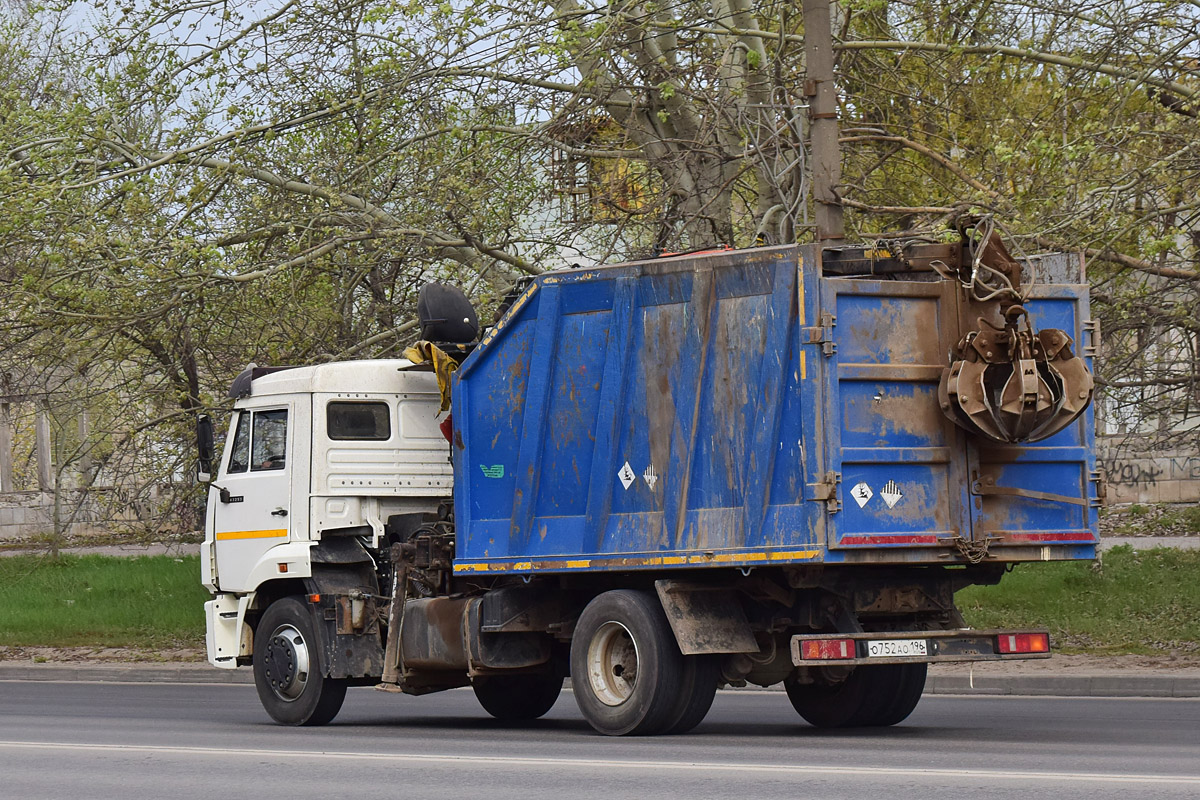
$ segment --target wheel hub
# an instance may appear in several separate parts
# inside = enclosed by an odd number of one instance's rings
[[[636,686],[638,671],[638,653],[636,643],[627,628],[619,622],[609,621],[599,628],[589,644],[587,663],[588,680],[596,697],[606,705],[617,706],[627,701]]]
[[[302,695],[308,680],[310,660],[306,642],[300,632],[292,625],[281,625],[271,633],[266,650],[264,673],[273,692],[282,700],[293,701]]]

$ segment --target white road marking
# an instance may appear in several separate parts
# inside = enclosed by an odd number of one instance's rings
[[[922,697],[955,699],[968,698],[979,700],[1019,702],[1035,698],[1039,700],[1124,702],[1129,703],[1176,703],[1183,704],[1200,702],[1200,697],[1190,697],[1137,696],[1123,695],[1118,696],[1055,694],[993,694],[986,690],[968,691],[931,691],[927,689]],[[248,690],[255,688],[252,681],[237,682],[229,681],[183,681],[154,679],[142,680],[108,680],[94,679],[86,680],[64,679],[1,678],[0,684],[97,685],[121,685],[134,686],[163,685]],[[777,684],[772,688],[736,688],[726,687],[718,690],[718,696],[758,695],[780,697],[784,693],[783,684]],[[466,694],[473,694],[471,687],[462,687],[444,691]],[[573,694],[569,683],[561,690],[567,694]],[[1046,677],[1054,676],[1052,672],[1047,672]]]
[[[403,753],[376,753],[257,749],[43,742],[0,741],[0,750],[43,750],[61,752],[130,753],[157,755],[203,756],[238,756],[256,758],[371,761],[395,764],[435,764],[451,766],[469,765],[516,768],[569,768],[673,770],[725,772],[807,776],[867,776],[885,778],[897,777],[990,780],[1023,780],[1131,784],[1200,785],[1200,776],[1181,776],[1117,773],[1103,774],[1006,770],[905,768],[899,767],[849,767],[806,765],[746,764],[715,762],[695,762],[502,756],[438,755]]]

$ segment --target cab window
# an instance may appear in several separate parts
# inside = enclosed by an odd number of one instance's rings
[[[286,457],[287,409],[265,411],[256,411],[253,415],[253,431],[250,466],[251,471],[280,470],[285,469]]]
[[[237,423],[227,470],[229,474],[246,472],[248,468],[250,449],[250,426],[251,414],[247,412],[240,412]]]
[[[365,440],[382,441],[390,438],[390,409],[386,403],[372,402],[347,402],[335,401],[329,403],[326,410],[327,429],[329,438],[335,440]]]

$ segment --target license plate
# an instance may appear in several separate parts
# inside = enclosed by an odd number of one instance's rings
[[[928,655],[928,649],[927,640],[921,639],[889,639],[885,640],[867,640],[867,655],[872,658],[893,657],[923,657]]]

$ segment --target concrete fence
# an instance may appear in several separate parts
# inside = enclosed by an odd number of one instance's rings
[[[196,519],[197,510],[172,502],[172,496],[166,489],[140,501],[122,503],[120,494],[111,487],[96,487],[91,489],[61,490],[59,499],[62,533],[69,538],[83,538],[132,532],[170,534],[194,530],[199,524]],[[48,536],[54,532],[54,493],[37,491],[0,492],[0,543]]]
[[[1098,461],[1108,476],[1108,503],[1200,503],[1200,451],[1197,447],[1177,446],[1170,448],[1151,448],[1146,440],[1134,437],[1101,437],[1098,441]]]
[[[54,530],[54,495],[50,492],[32,491],[0,492],[0,541],[23,539],[52,534]],[[66,532],[73,535],[85,535],[99,532],[107,521],[102,519],[96,501],[79,491],[64,491],[60,500],[60,513],[64,523],[68,523]]]

